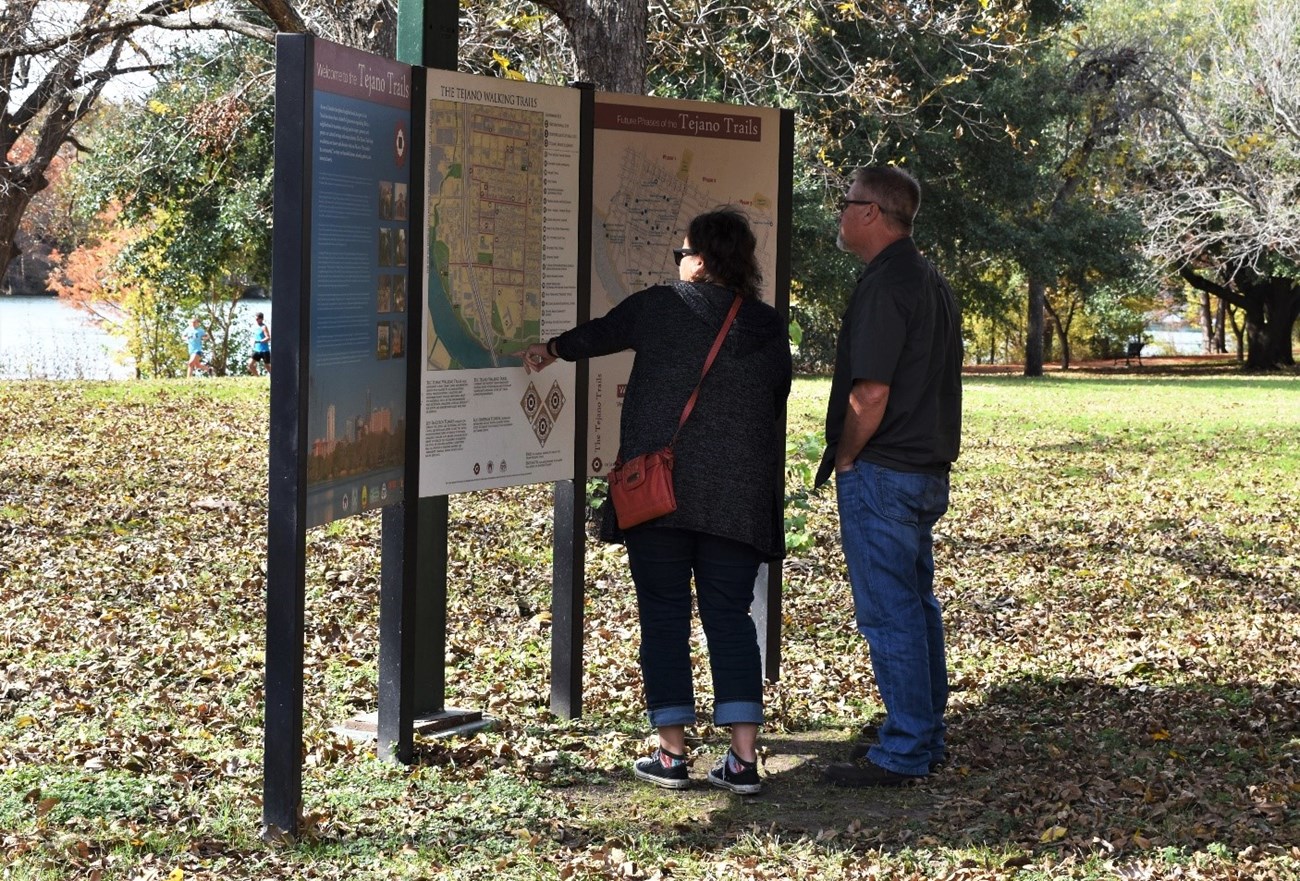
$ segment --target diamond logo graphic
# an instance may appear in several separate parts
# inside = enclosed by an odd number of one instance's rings
[[[544,447],[566,402],[566,397],[557,380],[543,396],[534,383],[530,382],[520,403],[521,408],[526,416],[540,444]]]

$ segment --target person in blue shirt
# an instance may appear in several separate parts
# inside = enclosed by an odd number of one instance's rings
[[[188,350],[189,358],[187,365],[187,376],[191,377],[197,372],[212,373],[211,368],[204,364],[202,359],[204,340],[208,334],[198,318],[193,318],[190,323],[190,327],[186,330],[184,335]]]
[[[255,326],[253,334],[253,349],[247,368],[250,375],[257,375],[257,362],[262,361],[265,365],[266,371],[269,376],[271,369],[270,346],[271,334],[269,325],[264,322],[264,313],[258,312],[255,316]]]

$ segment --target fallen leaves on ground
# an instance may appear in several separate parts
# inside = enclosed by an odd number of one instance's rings
[[[373,745],[342,739],[333,726],[376,707],[379,517],[358,516],[309,533],[302,842],[260,840],[265,575],[266,389],[239,381],[113,385],[29,382],[0,384],[0,642],[0,849],[21,877],[148,878],[730,878],[843,877],[989,879],[1014,877],[1295,878],[1300,871],[1300,520],[1300,415],[1269,402],[1295,388],[1221,379],[1236,409],[1231,430],[1203,431],[1169,416],[1147,395],[1117,422],[1111,382],[1059,387],[1062,410],[1105,412],[1089,430],[1032,400],[1044,389],[987,377],[968,393],[967,446],[954,478],[953,508],[936,535],[938,593],[945,604],[952,684],[949,765],[923,785],[886,793],[827,790],[819,772],[879,710],[866,649],[854,630],[830,493],[809,499],[807,544],[786,564],[781,681],[768,686],[767,793],[745,801],[706,788],[665,794],[636,785],[626,767],[647,745],[638,671],[636,607],[621,548],[591,544],[587,564],[584,718],[566,723],[549,714],[550,488],[539,486],[453,496],[446,659],[448,705],[484,710],[496,727],[463,738],[420,738],[409,769],[375,760]],[[704,722],[691,729],[697,779],[725,747],[725,733]],[[1189,385],[1168,405],[1170,414],[1204,403],[1206,391]],[[696,651],[696,683],[708,709],[708,664]],[[811,413],[826,389],[808,384]]]

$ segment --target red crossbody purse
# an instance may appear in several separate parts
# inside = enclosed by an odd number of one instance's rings
[[[677,429],[667,446],[638,456],[625,462],[617,460],[607,476],[610,498],[614,507],[619,529],[624,530],[675,511],[677,507],[673,485],[674,446],[677,435],[692,411],[698,397],[701,385],[717,355],[742,302],[741,297],[737,295],[705,361],[700,377],[682,412]]]

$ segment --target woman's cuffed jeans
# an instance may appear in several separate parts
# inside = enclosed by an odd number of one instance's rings
[[[843,548],[852,587],[858,629],[868,642],[873,672],[888,716],[867,756],[876,765],[901,774],[926,775],[931,764],[945,759],[944,720],[948,689],[941,608],[933,593],[934,570],[932,528],[948,508],[949,476],[898,471],[859,460],[853,469],[835,475]]]
[[[762,674],[756,631],[750,612],[755,581],[762,558],[754,548],[739,542],[690,530],[647,526],[626,531],[626,541],[632,577],[636,588],[641,627],[640,659],[650,724],[656,727],[694,724],[696,717],[690,658],[691,584],[693,575],[699,612],[707,642],[714,692],[714,724],[762,723]]]

